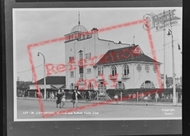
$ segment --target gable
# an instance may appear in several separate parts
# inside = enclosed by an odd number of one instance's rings
[[[136,61],[151,62],[155,62],[160,63],[155,60],[151,58],[144,54],[140,47],[137,45],[135,46],[133,46],[122,48],[110,50],[97,62],[95,66],[99,65],[103,65],[108,64],[122,62]]]
[[[131,53],[136,54],[138,55],[143,54],[143,52],[139,46],[137,46],[133,51],[133,52]]]

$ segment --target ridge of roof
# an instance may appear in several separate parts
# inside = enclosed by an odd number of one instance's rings
[[[115,44],[119,44],[128,45],[130,46],[132,44],[124,43],[116,43],[115,41],[104,39],[102,39],[98,37],[98,40],[104,41],[111,42]]]

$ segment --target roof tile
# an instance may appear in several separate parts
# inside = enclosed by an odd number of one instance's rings
[[[122,48],[114,49],[107,51],[107,53],[97,62],[95,66],[99,65],[115,63],[122,62],[139,61],[152,62],[161,63],[157,61],[144,54],[138,45],[133,45],[135,46],[126,47]]]

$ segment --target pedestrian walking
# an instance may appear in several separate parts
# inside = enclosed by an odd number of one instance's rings
[[[89,94],[89,101],[91,101],[91,97],[92,95],[90,91],[88,92]]]
[[[56,104],[57,109],[58,107],[61,108],[61,102],[62,94],[60,89],[59,89],[56,96],[57,97]]]
[[[86,97],[86,101],[88,102],[90,98],[89,99],[90,95],[89,97],[90,93],[89,95],[89,90],[87,90],[85,95]]]
[[[64,89],[62,89],[62,93],[61,104],[62,106],[60,107],[65,107],[66,95]]]
[[[155,94],[155,98],[156,102],[158,102],[159,96],[157,92]]]
[[[54,97],[55,97],[53,92],[51,92],[50,95],[50,101],[53,102],[54,102]]]
[[[147,103],[149,99],[148,95],[144,97],[145,103],[146,101],[146,106],[148,106],[148,103]]]
[[[118,94],[117,92],[114,97],[114,99],[118,105],[118,97],[119,99]]]
[[[77,90],[75,88],[72,95],[72,98],[73,108],[79,107],[77,105],[78,101],[78,97]]]

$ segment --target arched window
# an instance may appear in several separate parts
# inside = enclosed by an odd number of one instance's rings
[[[124,65],[123,68],[123,75],[125,75],[125,76],[129,74],[129,66],[128,65]]]
[[[89,81],[88,88],[89,90],[93,90],[94,88],[93,89],[93,84],[90,82]]]
[[[101,73],[101,67],[98,67],[98,75],[102,74]]]
[[[154,83],[148,80],[146,80],[146,81],[142,83],[141,88],[155,88],[155,85],[153,84]]]
[[[118,73],[117,72],[116,66],[112,66],[111,69],[111,75],[114,76]]]

